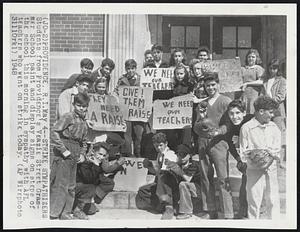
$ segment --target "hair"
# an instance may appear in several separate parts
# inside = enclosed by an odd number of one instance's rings
[[[185,144],[180,144],[177,146],[176,153],[180,158],[185,158],[187,155],[192,153],[192,152],[189,146]]]
[[[267,71],[269,75],[269,68],[275,66],[277,69],[277,74],[278,76],[283,74],[281,72],[280,61],[277,59],[273,59],[269,62],[268,67],[268,71]]]
[[[136,68],[137,66],[137,62],[133,59],[129,59],[125,61],[125,69],[130,68]]]
[[[115,66],[115,64],[113,60],[109,58],[106,58],[102,60],[101,67],[108,66],[112,69],[110,70],[114,70]]]
[[[147,49],[144,53],[144,57],[145,57],[149,54],[153,55],[152,54],[152,51],[149,49]]]
[[[95,150],[100,150],[98,149],[103,148],[108,152],[110,149],[110,144],[109,144],[105,142],[97,142],[99,143],[95,143],[93,146],[94,151]]]
[[[259,53],[257,49],[252,49],[248,50],[248,51],[245,57],[245,64],[248,65],[248,58],[249,54],[254,53],[256,57],[256,62],[254,63],[258,65],[262,64],[262,61],[260,57]]]
[[[175,48],[172,52],[170,58],[170,63],[169,61],[170,66],[174,66],[176,65],[175,60],[175,58],[174,57],[176,52],[181,52],[181,53],[183,57],[182,63],[185,64],[186,64],[186,56],[184,50],[183,50],[179,48]]]
[[[105,83],[107,88],[108,84],[108,83],[106,78],[100,77],[102,78],[97,79],[94,84],[94,89],[96,93],[97,91],[97,85],[100,83]],[[105,94],[107,94],[107,89],[106,87]]]
[[[180,64],[176,66],[174,70],[174,82],[175,80],[174,86],[177,86],[179,83],[178,79],[177,81],[176,72],[178,70],[183,69],[185,73],[183,81],[186,84],[188,84],[189,78],[189,73],[187,69],[183,64]]]
[[[246,110],[246,106],[244,102],[238,99],[234,99],[236,100],[231,101],[228,106],[227,109],[228,110],[229,110],[233,108],[238,108],[241,112],[245,112]]]
[[[86,82],[90,84],[92,83],[92,81],[90,77],[90,74],[81,74],[76,78],[76,82],[77,80],[81,85],[81,83]]]
[[[277,109],[279,105],[275,100],[270,97],[266,96],[260,96],[255,100],[254,105],[255,111],[257,112],[262,109],[265,110],[273,110]]]
[[[218,74],[217,72],[205,72],[204,75],[204,82],[211,81],[216,81],[214,82],[219,83],[219,79]]]
[[[92,69],[94,68],[94,64],[91,59],[87,58],[85,58],[80,61],[80,66],[81,68],[86,67],[84,68]]]
[[[199,47],[199,48],[197,52],[197,59],[198,57],[200,53],[200,52],[205,51],[209,57],[210,52],[211,53],[209,48],[206,46],[203,46]]]
[[[152,140],[153,144],[158,143],[167,143],[167,138],[165,134],[161,132],[157,133],[152,137]]]
[[[89,104],[90,99],[88,95],[83,93],[79,93],[75,95],[74,98],[74,106],[76,103],[84,106],[88,106]]]
[[[163,50],[162,46],[158,45],[159,44],[154,44],[151,48],[152,53],[154,50],[158,50],[162,52]]]

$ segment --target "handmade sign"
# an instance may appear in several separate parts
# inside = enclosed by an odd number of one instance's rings
[[[115,191],[133,191],[137,192],[139,188],[143,185],[147,184],[147,175],[148,169],[144,168],[143,166],[143,162],[144,158],[127,158],[126,156],[126,160],[124,165],[123,166],[124,170],[117,173],[114,178],[115,185],[114,188]]]
[[[175,97],[171,99],[167,100],[155,100],[153,108],[153,129],[173,129],[190,128],[192,125],[192,118],[193,98],[193,94],[186,94],[186,95]]]
[[[174,87],[174,68],[145,68],[142,70],[141,77],[140,86],[143,87],[152,87],[154,91],[155,90],[172,90]]]
[[[144,88],[133,86],[120,86],[119,89],[119,101],[121,106],[127,109],[127,114],[125,118],[126,120],[131,121],[138,121],[147,122],[149,119],[151,115],[152,111],[152,101],[153,89],[151,88]]]
[[[127,115],[127,109],[120,106],[116,97],[109,95],[101,96],[97,94],[89,94],[90,101],[87,113],[87,118],[93,122],[92,130],[105,131],[121,131],[126,132],[126,127],[125,118]]]
[[[241,73],[241,64],[239,59],[226,59],[222,60],[216,60],[203,62],[201,66],[203,71],[205,72],[209,71],[213,72],[217,72],[219,77],[220,83],[220,92],[224,93],[225,92],[232,92],[240,90],[240,87],[243,83],[243,81]]]

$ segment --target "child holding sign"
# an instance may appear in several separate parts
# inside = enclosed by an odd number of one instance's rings
[[[141,141],[144,130],[144,125],[145,123],[137,121],[127,121],[126,124],[127,128],[124,136],[125,138],[125,149],[128,154],[128,155],[132,156],[134,154],[135,157],[141,157]],[[139,86],[140,84],[140,77],[136,72],[137,64],[135,60],[133,59],[128,59],[125,63],[125,67],[126,73],[119,79],[116,87],[115,92],[118,93],[118,87],[121,86]],[[132,153],[132,140],[133,142],[134,146],[134,150]],[[133,140],[134,137],[134,142]]]

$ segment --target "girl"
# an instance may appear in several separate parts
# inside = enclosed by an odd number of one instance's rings
[[[186,64],[186,57],[184,51],[181,49],[176,48],[176,50],[175,48],[171,54],[170,61],[170,67],[171,67],[175,68],[177,65],[182,64],[186,67],[187,67]]]
[[[253,114],[255,110],[254,109],[253,104],[256,99],[258,96],[262,86],[263,82],[264,69],[260,65],[262,62],[260,58],[260,56],[257,50],[255,49],[250,49],[246,55],[245,66],[246,67],[242,67],[241,72],[242,70],[243,83],[244,83],[241,87],[242,91],[244,91],[243,96],[243,101],[245,102],[246,106],[246,113],[249,114]]]
[[[190,64],[191,72],[191,77],[189,81],[193,87],[193,92],[196,98],[195,98],[194,102],[197,103],[207,97],[209,97],[208,96],[204,87],[203,73],[202,69],[201,60],[197,59],[193,59]]]

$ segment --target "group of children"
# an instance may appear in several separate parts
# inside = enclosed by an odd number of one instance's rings
[[[198,198],[201,202],[201,218],[221,218],[230,219],[234,218],[233,206],[228,173],[228,154],[233,155],[237,162],[237,168],[247,176],[247,195],[243,200],[248,202],[247,218],[259,218],[263,195],[266,200],[268,216],[275,219],[280,213],[276,160],[283,168],[281,151],[282,133],[285,129],[285,112],[284,103],[286,96],[286,82],[279,72],[279,60],[271,60],[267,74],[260,65],[258,50],[250,49],[246,56],[246,66],[242,68],[244,84],[240,87],[242,94],[236,94],[233,100],[219,92],[219,73],[202,70],[202,63],[210,59],[210,51],[205,47],[200,48],[195,58],[187,66],[184,51],[176,48],[172,53],[169,64],[162,59],[163,49],[158,45],[153,45],[152,49],[145,52],[144,68],[174,68],[174,90],[157,90],[153,92],[153,100],[166,99],[191,93],[194,97],[192,128],[154,131],[151,127],[151,123],[135,122],[126,122],[126,133],[109,133],[117,142],[108,142],[107,132],[96,132],[91,129],[92,122],[85,119],[89,98],[87,93],[96,93],[104,99],[111,95],[118,95],[119,86],[140,86],[140,75],[136,72],[137,64],[133,58],[125,61],[126,72],[119,80],[114,90],[108,91],[110,76],[116,65],[109,57],[103,60],[101,66],[93,72],[94,62],[86,58],[81,61],[81,74],[74,74],[66,82],[59,97],[57,116],[58,120],[52,129],[51,136],[54,147],[54,157],[51,169],[50,218],[71,219],[87,219],[86,214],[92,214],[98,210],[93,203],[100,203],[107,193],[113,189],[113,175],[122,168],[125,158],[113,155],[119,152],[124,156],[146,157],[150,153],[155,153],[158,166],[148,159],[144,159],[144,167],[156,176],[155,182],[140,188],[136,200],[137,206],[142,209],[152,209],[162,212],[162,219],[172,219],[175,213],[178,219],[185,219],[191,217],[194,211],[192,198]],[[216,206],[216,187],[219,192],[220,210]],[[257,164],[266,162],[264,156],[273,161],[266,167]],[[146,134],[151,134],[151,145],[143,140]],[[113,165],[107,162],[112,159],[116,159]],[[104,173],[113,173],[109,179]],[[218,180],[214,181],[214,171]],[[99,136],[103,139],[97,142]],[[117,149],[112,149],[115,143]],[[143,144],[148,148],[143,150]],[[239,153],[236,147],[240,147]]]

